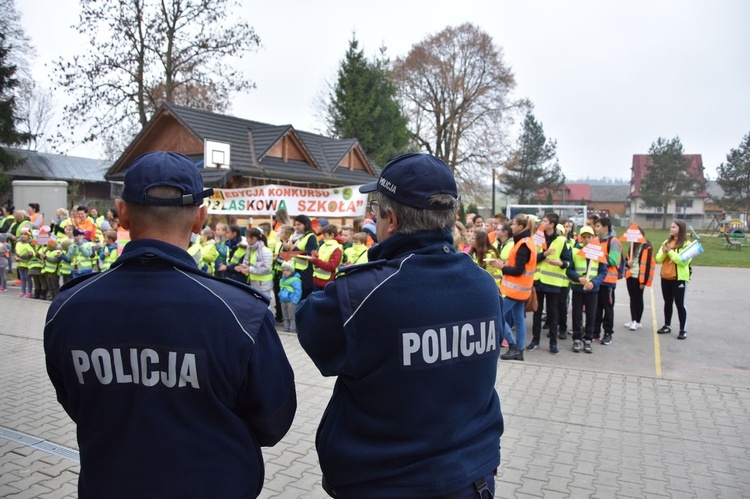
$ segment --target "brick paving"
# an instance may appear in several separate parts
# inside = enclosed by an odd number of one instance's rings
[[[497,498],[616,497],[733,498],[750,497],[750,389],[742,382],[731,385],[612,372],[618,366],[608,366],[609,370],[553,365],[562,355],[586,355],[563,352],[559,357],[530,352],[525,363],[500,362],[497,386],[507,429],[502,440],[502,463],[497,479]],[[76,450],[75,427],[57,403],[43,364],[42,332],[47,303],[17,298],[13,288],[0,297],[0,426]],[[324,498],[314,444],[317,425],[330,395],[334,380],[321,377],[292,335],[282,333],[282,341],[296,373],[299,408],[290,433],[276,447],[264,449],[267,476],[261,498]],[[75,498],[79,466],[74,461],[0,437],[0,498]]]

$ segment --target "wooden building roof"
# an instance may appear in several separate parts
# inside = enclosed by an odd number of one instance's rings
[[[191,157],[198,165],[207,186],[224,187],[233,178],[238,176],[251,178],[255,184],[277,183],[306,184],[328,186],[353,185],[371,182],[377,178],[380,170],[368,159],[357,139],[334,139],[313,133],[297,130],[291,125],[274,125],[182,106],[163,104],[144,128],[107,173],[107,180],[122,180],[129,165],[140,155],[154,150],[173,150]],[[204,143],[208,140],[229,144],[231,158],[229,168],[218,168],[204,164]]]

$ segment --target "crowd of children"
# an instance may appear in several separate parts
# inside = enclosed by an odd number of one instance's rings
[[[572,351],[592,353],[595,339],[608,346],[614,333],[614,290],[618,280],[625,277],[630,298],[630,320],[624,326],[633,331],[641,328],[644,289],[652,285],[657,262],[664,263],[662,273],[666,325],[658,332],[669,334],[673,305],[677,307],[680,323],[680,340],[685,338],[684,288],[689,278],[689,261],[683,262],[678,253],[689,244],[683,226],[677,220],[673,225],[674,236],[662,244],[657,254],[641,229],[642,240],[633,243],[629,259],[622,256],[622,245],[614,233],[609,219],[590,215],[585,226],[577,230],[573,221],[561,219],[554,213],[548,213],[540,220],[532,215],[519,215],[510,221],[500,215],[486,220],[469,213],[465,223],[457,222],[453,232],[456,249],[466,253],[495,278],[505,306],[507,324],[503,336],[509,350],[500,357],[507,360],[523,360],[524,351],[539,349],[542,329],[546,329],[550,353],[559,353],[557,342],[568,337],[568,309],[572,318]],[[216,223],[214,229],[204,228],[187,250],[204,272],[250,284],[271,298],[270,308],[285,331],[295,332],[294,311],[301,299],[335,279],[339,268],[367,261],[367,250],[375,241],[374,220],[357,220],[354,227],[332,225],[324,218],[313,219],[303,214],[291,219],[284,210],[279,210],[270,222],[246,229],[233,224]],[[4,209],[0,222],[0,292],[8,290],[7,278],[15,265],[21,297],[52,300],[63,283],[82,274],[108,270],[119,255],[118,240],[124,245],[116,213],[112,208],[103,217],[95,207],[76,206],[72,219],[63,207],[47,227],[37,205],[31,203],[28,211]],[[531,342],[524,347],[526,334],[525,313],[532,294],[538,305],[533,313]],[[590,259],[581,251],[591,240],[601,244],[606,261]]]
[[[500,357],[505,360],[524,360],[524,352],[540,348],[542,328],[546,330],[550,353],[559,354],[558,341],[566,339],[568,334],[568,309],[572,318],[572,352],[592,353],[595,340],[606,346],[612,342],[614,331],[614,290],[619,279],[626,279],[630,302],[631,320],[624,325],[632,332],[640,328],[644,307],[643,290],[652,285],[657,261],[674,261],[678,270],[689,267],[689,259],[683,262],[678,252],[689,245],[680,221],[673,223],[674,236],[662,245],[663,258],[657,255],[640,227],[638,240],[632,242],[630,256],[623,255],[622,244],[614,232],[609,218],[590,215],[585,226],[577,230],[572,220],[564,220],[554,213],[546,213],[541,221],[532,215],[521,214],[509,222],[501,216],[485,220],[470,213],[465,224],[458,222],[454,230],[454,243],[457,249],[466,253],[495,278],[504,304],[506,323],[503,338],[508,350]],[[665,296],[665,320],[668,324],[659,330],[660,335],[670,333],[671,307],[676,304],[680,320],[680,340],[685,338],[684,292]],[[675,289],[684,290],[687,274],[685,270],[662,276],[663,287],[667,278],[667,291]],[[532,339],[526,346],[526,312],[533,312]],[[588,253],[584,249],[591,242],[597,243],[596,250]]]
[[[367,249],[374,241],[374,229],[369,233],[364,230],[356,231],[355,227],[344,226],[340,229],[323,218],[312,219],[305,215],[298,215],[292,220],[284,210],[278,210],[273,218],[274,226],[267,222],[245,229],[235,224],[216,223],[214,229],[205,227],[187,250],[200,268],[211,274],[249,284],[271,298],[269,308],[274,312],[277,323],[287,332],[296,332],[294,313],[297,304],[313,290],[320,289],[335,278],[339,268],[367,261]],[[363,227],[366,221],[356,221]]]

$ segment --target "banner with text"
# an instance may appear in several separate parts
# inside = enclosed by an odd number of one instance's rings
[[[214,195],[207,200],[209,214],[222,215],[237,215],[250,217],[274,215],[278,209],[286,209],[291,217],[302,214],[314,217],[358,217],[365,216],[367,195],[359,192],[358,185],[326,189],[305,188],[276,185],[266,185],[236,189],[214,189]]]

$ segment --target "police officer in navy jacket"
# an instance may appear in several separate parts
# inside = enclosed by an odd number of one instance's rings
[[[173,152],[151,152],[136,159],[125,175],[122,197],[115,203],[123,227],[130,230],[131,240],[108,272],[86,275],[65,285],[49,309],[44,334],[47,371],[63,407],[76,424],[81,463],[79,490],[80,498],[191,497],[256,497],[262,489],[264,468],[260,447],[274,445],[287,433],[296,411],[294,377],[268,309],[268,298],[243,284],[218,279],[200,271],[186,250],[191,234],[199,231],[206,217],[207,208],[201,205],[212,189],[204,190],[200,173],[189,158]]]
[[[494,488],[494,473],[500,462],[500,438],[504,428],[498,396],[494,388],[502,326],[501,306],[494,279],[464,254],[454,250],[451,232],[458,204],[456,182],[449,168],[441,160],[427,154],[405,154],[386,164],[377,182],[360,187],[360,192],[377,192],[371,205],[377,216],[376,229],[379,243],[368,250],[369,263],[348,267],[334,281],[302,302],[296,313],[299,341],[324,376],[338,376],[333,394],[319,427],[316,442],[325,490],[334,497],[355,498],[418,497],[489,497]]]

